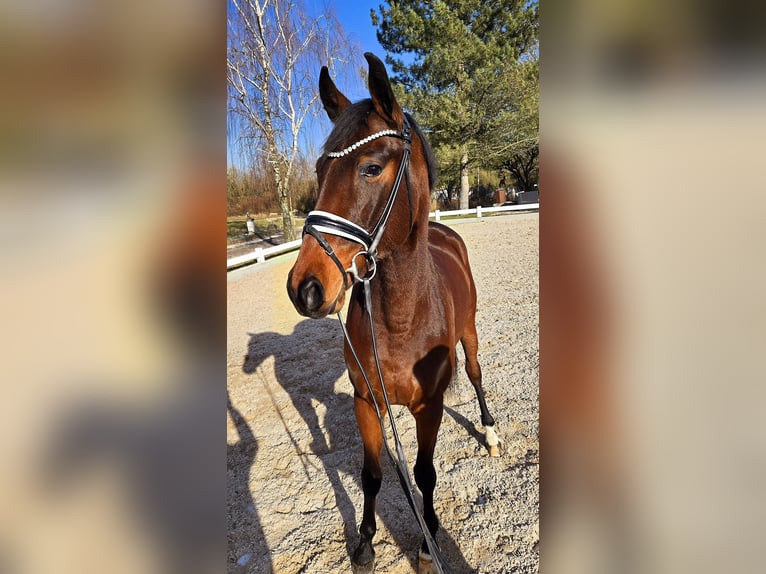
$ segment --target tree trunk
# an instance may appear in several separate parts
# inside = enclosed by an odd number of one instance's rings
[[[279,203],[282,216],[282,225],[285,242],[291,241],[295,239],[295,235],[292,208],[292,204],[288,188],[286,182],[282,182],[278,190]]]
[[[462,154],[460,162],[460,182],[459,209],[469,209],[469,184],[468,157],[468,153],[466,149]]]
[[[289,191],[289,184],[287,170],[283,172],[282,167],[287,163],[278,153],[276,145],[272,141],[269,145],[269,155],[277,190],[278,200],[282,217],[282,226],[285,242],[291,241],[295,239],[291,197]]]
[[[529,185],[526,171],[522,169],[516,169],[512,170],[512,174],[513,174],[519,187],[518,191],[529,191]]]

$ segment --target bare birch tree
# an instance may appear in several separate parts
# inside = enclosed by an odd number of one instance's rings
[[[300,150],[300,135],[308,116],[318,109],[317,77],[320,66],[352,68],[350,43],[334,15],[330,11],[311,18],[302,0],[229,0],[228,22],[227,77],[229,92],[229,108],[236,118],[230,124],[246,145],[257,146],[265,153],[273,175],[281,211],[285,240],[295,239],[291,186],[291,180]]]

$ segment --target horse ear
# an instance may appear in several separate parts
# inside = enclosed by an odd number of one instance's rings
[[[401,108],[394,96],[386,70],[383,62],[372,53],[368,52],[364,54],[369,66],[369,76],[368,81],[371,98],[375,109],[378,114],[385,119],[394,123],[397,127],[402,125],[403,121],[403,113]]]
[[[321,100],[330,120],[334,122],[335,120],[351,103],[338,89],[330,77],[327,66],[323,66],[320,71],[319,84],[319,91]]]

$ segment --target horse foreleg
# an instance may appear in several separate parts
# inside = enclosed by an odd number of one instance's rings
[[[433,462],[434,451],[438,432],[441,422],[443,410],[442,401],[435,398],[427,406],[415,416],[416,420],[418,447],[417,459],[414,468],[414,477],[423,499],[423,516],[430,533],[435,540],[439,525],[434,506],[434,491],[437,477]],[[428,571],[431,560],[429,550],[424,538],[420,552],[420,573]]]
[[[482,377],[481,368],[478,361],[478,336],[476,332],[475,324],[471,322],[468,331],[461,340],[466,360],[466,372],[475,390],[480,408],[482,425],[484,426],[485,438],[489,451],[490,456],[496,457],[500,455],[499,445],[500,441],[494,429],[495,421],[488,409],[482,385]]]
[[[367,401],[355,396],[354,410],[364,447],[364,461],[361,476],[361,481],[364,497],[363,518],[359,528],[360,540],[357,547],[352,556],[352,569],[355,574],[370,573],[374,571],[374,559],[375,555],[372,545],[372,541],[376,531],[375,509],[376,503],[376,497],[380,489],[382,478],[380,462],[380,454],[382,446],[382,435],[374,408]]]

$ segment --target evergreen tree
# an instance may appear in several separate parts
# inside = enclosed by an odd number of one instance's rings
[[[433,146],[450,146],[458,160],[460,175],[460,208],[468,208],[469,170],[472,163],[479,162],[484,166],[497,165],[505,157],[537,144],[538,1],[446,0],[424,1],[390,0],[371,12],[372,23],[378,27],[377,38],[387,52],[386,61],[391,68],[398,99],[413,111],[429,134]]]

